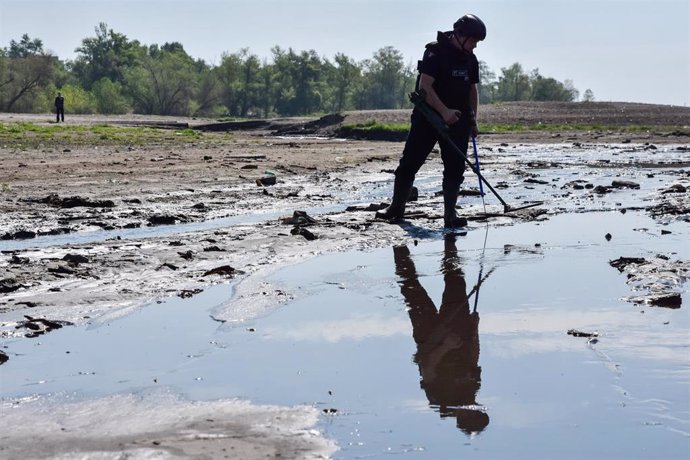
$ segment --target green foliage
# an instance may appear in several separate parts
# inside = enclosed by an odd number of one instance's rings
[[[169,115],[195,115],[244,117],[297,116],[352,110],[409,108],[408,93],[414,88],[417,72],[394,47],[386,46],[373,53],[370,59],[356,61],[339,52],[332,60],[319,56],[315,50],[303,51],[273,47],[271,59],[263,60],[245,48],[233,53],[224,54],[219,65],[213,66],[189,56],[180,42],[145,45],[111,29],[103,22],[94,28],[95,36],[82,39],[75,61],[63,62],[44,53],[42,40],[23,35],[19,41],[11,40],[9,48],[0,49],[0,111],[43,112],[51,110],[55,90],[61,88],[66,96],[67,112],[117,114],[134,113]],[[480,62],[480,102],[484,104],[503,101],[544,100],[573,101],[580,95],[569,80],[562,82],[540,75],[537,68],[527,75],[518,62],[495,75],[485,62]],[[591,91],[585,94],[585,100],[594,100]]]
[[[60,91],[65,100],[65,111],[69,113],[78,114],[92,114],[97,112],[97,101],[93,94],[76,85],[65,85]]]
[[[127,98],[124,94],[122,85],[118,82],[113,82],[105,76],[93,84],[92,91],[98,113],[105,114],[123,114],[129,112],[129,103]]]

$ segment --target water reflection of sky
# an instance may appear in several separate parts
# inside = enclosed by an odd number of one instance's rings
[[[67,391],[92,397],[162,386],[192,399],[246,398],[261,404],[311,404],[337,413],[324,417],[320,428],[342,447],[334,458],[350,459],[395,454],[404,458],[686,458],[690,428],[687,286],[683,288],[684,308],[673,310],[635,306],[621,299],[631,293],[624,276],[607,263],[621,256],[647,256],[660,253],[687,258],[680,231],[661,237],[657,224],[637,212],[558,215],[547,221],[485,230],[478,228],[457,239],[451,266],[461,269],[461,278],[448,276],[448,249],[440,239],[408,244],[409,255],[396,259],[394,248],[329,255],[278,271],[263,281],[295,298],[247,322],[220,325],[207,317],[214,304],[245,311],[252,305],[237,305],[225,298],[227,287],[217,287],[187,301],[176,300],[154,305],[121,320],[87,330],[59,330],[43,337],[40,345],[26,340],[8,349],[19,354],[3,366],[3,394],[10,396]],[[411,317],[416,303],[401,290],[401,270],[413,269],[409,287],[422,286],[431,306],[440,307],[453,284],[464,281],[468,295],[479,278],[488,274],[479,291],[476,347],[462,348],[472,340],[472,329],[460,337],[436,328],[430,350],[421,345]],[[565,333],[569,328],[600,332],[598,344]],[[462,355],[433,354],[444,349],[479,353],[465,362]],[[433,381],[449,369],[462,378],[457,382]],[[469,319],[477,293],[462,301]],[[614,236],[610,242],[603,237],[608,231]]]

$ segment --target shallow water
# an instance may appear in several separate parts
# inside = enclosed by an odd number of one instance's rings
[[[188,300],[174,299],[149,306],[125,318],[89,328],[64,328],[32,340],[5,341],[10,360],[0,368],[0,389],[4,399],[61,394],[88,399],[114,394],[143,393],[160,386],[193,401],[240,397],[261,404],[311,404],[324,411],[321,430],[341,446],[334,458],[379,458],[386,453],[401,458],[686,458],[690,445],[690,374],[688,290],[683,286],[683,308],[676,310],[637,306],[621,299],[631,294],[625,276],[607,263],[614,258],[661,254],[687,259],[690,255],[682,222],[662,227],[673,233],[660,236],[662,226],[637,212],[564,214],[545,221],[489,229],[477,228],[451,242],[438,232],[403,248],[333,254],[280,270],[264,280],[266,289],[281,289],[291,300],[248,322],[221,324],[209,316],[220,308],[233,309],[233,286],[220,285]],[[565,333],[570,329],[599,333],[597,344]],[[483,279],[479,291],[468,296],[479,279]]]

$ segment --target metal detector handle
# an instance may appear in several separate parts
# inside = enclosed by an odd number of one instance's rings
[[[477,170],[481,170],[479,157],[477,149],[476,141],[476,137],[475,136],[471,136],[476,167],[477,167]],[[479,179],[479,188],[481,197],[485,196],[485,194],[483,188],[483,184],[481,179]]]

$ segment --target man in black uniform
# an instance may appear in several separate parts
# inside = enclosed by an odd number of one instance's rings
[[[450,129],[449,135],[458,148],[466,154],[470,135],[477,136],[476,116],[478,101],[479,65],[473,50],[486,36],[486,27],[478,17],[468,14],[455,21],[454,30],[447,32],[438,32],[437,41],[427,45],[423,58],[418,64],[417,89],[426,92],[426,102],[439,114]],[[431,125],[416,108],[411,115],[411,128],[395,176],[394,190],[391,205],[384,210],[376,213],[377,219],[396,220],[403,217],[406,202],[416,174],[423,164],[436,143],[439,142],[443,164],[444,227],[450,228],[466,226],[467,220],[458,216],[455,209],[460,185],[464,179],[465,162],[440,137]]]
[[[62,93],[58,92],[54,102],[54,105],[56,109],[56,122],[60,122],[60,121],[64,122],[64,97],[60,94]]]

